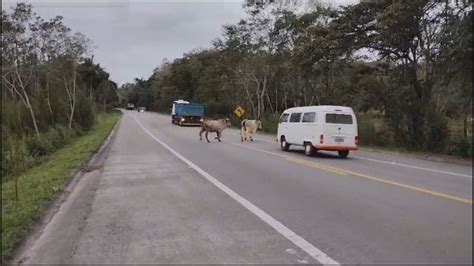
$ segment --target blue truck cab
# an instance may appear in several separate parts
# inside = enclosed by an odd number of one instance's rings
[[[171,115],[172,124],[185,125],[201,125],[203,120],[204,112],[204,104],[192,103],[182,100],[177,100],[173,102],[172,108]]]

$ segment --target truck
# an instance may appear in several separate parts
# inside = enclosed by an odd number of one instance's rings
[[[203,121],[204,111],[204,105],[197,103],[192,103],[188,101],[182,100],[177,100],[173,102],[171,112],[171,120],[172,124],[177,124],[181,126],[184,125],[201,125]]]

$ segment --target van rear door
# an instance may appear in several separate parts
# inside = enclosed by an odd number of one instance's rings
[[[324,132],[323,143],[319,145],[328,146],[347,146],[351,147],[355,146],[355,138],[357,134],[357,129],[356,122],[354,114],[350,113],[345,113],[335,111],[337,112],[328,112],[324,114],[325,123],[324,124]]]

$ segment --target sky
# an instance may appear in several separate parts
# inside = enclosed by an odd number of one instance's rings
[[[164,59],[173,60],[194,49],[206,48],[210,47],[213,40],[221,36],[222,30],[222,25],[236,23],[245,16],[241,0],[132,0],[23,0],[32,4],[36,13],[45,19],[60,15],[64,17],[64,23],[74,31],[82,32],[92,41],[93,47],[94,61],[98,63],[110,73],[110,79],[121,85],[127,82],[133,82],[134,78],[148,78],[152,72]],[[2,9],[7,9],[20,1],[10,0],[2,1]],[[332,4],[336,5],[354,2],[356,0],[331,0]]]

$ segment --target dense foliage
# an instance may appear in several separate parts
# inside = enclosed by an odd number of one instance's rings
[[[362,141],[369,144],[404,146],[411,149],[451,153],[471,157],[472,85],[472,12],[471,1],[418,0],[396,1],[391,0],[363,1],[357,4],[336,8],[326,6],[314,1],[302,11],[302,2],[281,0],[258,5],[248,4],[244,6],[248,16],[236,24],[223,26],[223,35],[213,42],[213,47],[207,50],[193,51],[171,62],[164,61],[147,80],[137,80],[133,83],[125,84],[119,91],[131,102],[157,111],[168,111],[172,101],[180,98],[205,103],[208,115],[229,115],[237,105],[245,106],[248,116],[265,120],[268,129],[274,130],[277,117],[284,108],[306,105],[332,104],[352,106],[360,115]]]
[[[109,79],[109,75],[100,65],[93,62],[93,58],[88,58],[89,40],[80,33],[75,33],[64,24],[60,16],[45,21],[35,13],[31,5],[20,3],[10,10],[2,10],[1,22],[2,28],[2,43],[1,47],[2,61],[2,177],[18,174],[39,161],[47,155],[68,143],[77,135],[89,130],[94,125],[97,112],[105,111],[109,105],[118,102],[117,85]]]

